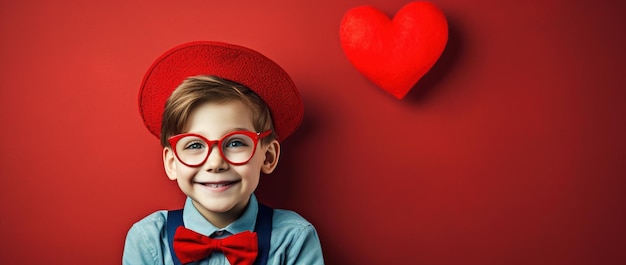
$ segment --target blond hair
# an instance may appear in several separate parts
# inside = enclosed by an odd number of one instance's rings
[[[182,133],[187,123],[189,115],[197,106],[207,102],[222,103],[234,101],[239,101],[251,109],[254,129],[258,132],[272,130],[271,136],[264,138],[261,143],[267,143],[276,138],[269,109],[261,98],[250,89],[242,85],[232,81],[223,79],[215,76],[200,75],[187,78],[176,88],[167,100],[163,114],[161,129],[161,143],[163,147],[170,147],[168,139],[173,136]]]

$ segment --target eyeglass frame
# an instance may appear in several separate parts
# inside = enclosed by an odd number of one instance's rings
[[[198,167],[205,163],[212,151],[213,146],[217,144],[219,147],[218,149],[221,156],[224,160],[230,164],[238,166],[239,165],[243,165],[249,162],[252,158],[256,152],[257,146],[259,141],[264,138],[270,135],[272,131],[268,130],[263,132],[255,132],[244,130],[239,130],[228,133],[217,140],[210,140],[203,136],[195,133],[184,133],[175,135],[168,138],[168,142],[171,148],[172,149],[177,160],[186,166],[191,167]],[[241,134],[245,135],[249,137],[253,140],[254,145],[252,153],[248,159],[243,162],[239,162],[235,163],[228,159],[225,155],[222,147],[223,141],[229,137],[236,134]],[[208,146],[208,150],[205,158],[200,162],[196,164],[189,164],[185,162],[179,157],[176,146],[179,140],[180,140],[188,136],[192,136],[197,137],[204,141]]]

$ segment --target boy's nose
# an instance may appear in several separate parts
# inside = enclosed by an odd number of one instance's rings
[[[213,173],[225,171],[230,167],[226,161],[222,156],[216,145],[212,147],[206,162],[204,166],[207,171],[210,172],[215,172]]]

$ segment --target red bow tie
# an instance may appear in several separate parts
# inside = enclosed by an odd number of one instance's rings
[[[173,241],[173,245],[176,255],[182,264],[188,263],[201,260],[207,257],[214,251],[221,251],[232,265],[251,265],[255,261],[258,250],[258,242],[256,233],[248,231],[240,233],[221,239],[213,239],[181,226],[176,229]]]

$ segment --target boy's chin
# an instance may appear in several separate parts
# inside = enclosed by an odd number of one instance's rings
[[[233,214],[240,215],[245,209],[249,202],[249,199],[244,201],[233,201],[233,199],[227,198],[222,198],[206,200],[196,200],[192,197],[193,202],[195,207],[202,213],[204,212],[213,214],[222,215],[229,215]]]

